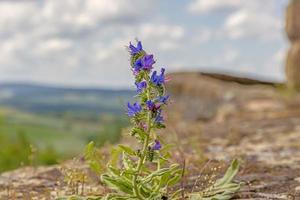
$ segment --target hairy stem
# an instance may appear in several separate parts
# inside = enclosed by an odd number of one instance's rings
[[[147,153],[150,137],[151,129],[151,111],[149,110],[147,114],[147,126],[146,137],[144,141],[143,146],[141,153],[141,155],[139,158],[136,172],[133,178],[133,187],[134,193],[138,199],[143,199],[142,195],[139,192],[137,183],[137,179],[141,172],[142,167],[145,161],[145,160]],[[150,90],[149,84],[149,80],[147,80],[147,86],[148,84],[147,91],[147,99],[150,100],[151,91]]]

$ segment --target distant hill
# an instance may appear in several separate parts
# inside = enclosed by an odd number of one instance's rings
[[[53,113],[74,112],[93,113],[97,114],[102,113],[108,113],[115,114],[124,113],[124,106],[128,100],[132,99],[134,92],[130,90],[115,90],[107,89],[85,88],[77,88],[57,87],[34,84],[4,83],[0,83],[0,106],[6,106],[26,111],[37,113]]]

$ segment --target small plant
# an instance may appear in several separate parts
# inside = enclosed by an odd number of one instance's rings
[[[152,54],[149,54],[144,50],[140,41],[138,41],[136,47],[130,43],[129,47],[131,68],[135,79],[136,93],[136,102],[127,104],[127,113],[130,118],[133,126],[129,135],[134,137],[139,145],[136,147],[132,146],[120,145],[113,149],[108,166],[106,168],[106,173],[101,175],[101,181],[111,189],[112,192],[103,197],[79,197],[75,196],[59,199],[78,200],[96,199],[107,200],[176,200],[180,199],[201,200],[229,200],[239,190],[240,184],[231,182],[238,171],[239,165],[237,160],[234,160],[223,178],[219,179],[207,188],[202,190],[185,194],[182,188],[178,186],[183,175],[184,171],[178,164],[172,164],[169,159],[171,154],[170,149],[171,145],[164,144],[162,140],[163,136],[158,133],[159,129],[165,128],[163,112],[164,107],[168,104],[170,96],[166,94],[165,85],[167,79],[165,76],[165,69],[161,68],[160,73],[153,71],[153,66],[155,62]],[[104,170],[101,160],[101,156],[95,151],[94,144],[90,143],[87,147],[85,157],[92,169],[99,173]]]
[[[189,199],[192,200],[228,200],[232,198],[236,192],[238,192],[240,188],[240,184],[238,183],[234,183],[233,180],[239,169],[239,164],[237,160],[234,160],[231,164],[230,166],[223,177],[217,180],[209,187],[199,192],[197,192],[189,194]]]
[[[71,167],[69,166],[68,166],[61,168],[61,171],[64,176],[64,182],[67,184],[68,188],[72,194],[79,195],[79,194],[84,195],[84,193],[85,183],[86,183],[88,178],[87,174],[85,170],[79,167],[76,167],[76,166],[78,162],[75,157],[72,162],[73,162]]]
[[[95,146],[94,142],[91,142],[86,146],[85,153],[84,157],[88,164],[91,170],[95,172],[96,174],[100,176],[105,170],[104,159],[105,159],[101,152],[100,153],[99,149],[95,148]]]
[[[167,145],[163,146],[162,137],[156,131],[165,127],[163,113],[163,109],[167,104],[170,96],[166,94],[165,87],[166,78],[164,68],[161,69],[159,74],[156,70],[152,72],[155,61],[152,54],[147,54],[139,40],[136,47],[130,43],[129,47],[131,66],[134,75],[137,95],[136,96],[137,101],[132,104],[128,103],[127,107],[129,116],[133,125],[131,132],[131,136],[135,138],[140,145],[137,149],[123,145],[119,145],[115,152],[116,157],[121,156],[121,167],[113,163],[109,165],[107,174],[102,175],[102,181],[115,191],[108,195],[106,199],[135,199],[139,200],[150,199],[156,200],[161,199],[176,199],[177,194],[179,194],[179,190],[171,190],[171,187],[179,181],[182,175],[182,171],[178,164],[170,164],[168,160],[170,153],[168,152],[169,146]]]

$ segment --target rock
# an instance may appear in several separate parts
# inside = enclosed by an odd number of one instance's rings
[[[286,72],[287,84],[289,88],[294,89],[300,91],[300,1],[298,0],[292,0],[288,6],[286,13],[286,30],[289,40],[290,38],[291,43],[291,47],[288,53],[286,61]]]
[[[291,1],[287,8],[286,15],[286,25],[285,27],[288,38],[292,41],[295,41],[300,39],[300,1],[298,0],[291,0]]]
[[[286,63],[286,69],[287,83],[290,88],[294,88],[295,89],[300,90],[300,39],[299,41],[295,41],[292,45],[288,53]]]
[[[238,157],[242,163],[242,169],[237,178],[246,184],[234,199],[300,199],[299,183],[300,167],[300,95],[289,97],[285,96],[282,91],[273,84],[265,84],[249,82],[241,82],[239,78],[226,79],[199,73],[182,73],[173,75],[173,80],[168,84],[176,106],[169,110],[169,119],[172,129],[165,132],[176,132],[185,152],[185,156],[190,170],[196,174],[200,167],[195,158],[190,156],[191,152],[200,153],[194,149],[201,148],[204,153],[201,153],[209,160],[228,161]],[[202,108],[208,115],[204,119],[198,112],[198,108]],[[192,118],[185,117],[189,114]]]

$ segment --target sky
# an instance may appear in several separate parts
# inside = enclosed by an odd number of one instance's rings
[[[146,51],[155,55],[157,69],[164,66],[169,72],[182,71],[206,71],[227,72],[254,77],[261,77],[271,80],[284,81],[284,65],[285,55],[289,45],[284,32],[284,12],[289,0],[158,0],[26,0],[0,0],[0,82],[31,82],[54,85],[84,87],[91,86],[95,87],[128,88],[132,86],[132,75],[129,64],[129,57],[125,46],[137,38],[141,40]]]

